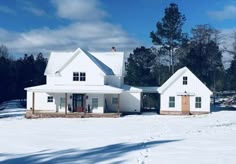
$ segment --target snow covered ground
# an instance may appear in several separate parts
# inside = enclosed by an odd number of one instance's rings
[[[236,160],[236,111],[219,111],[207,115],[195,116],[172,116],[148,115],[135,115],[118,118],[102,118],[68,119],[64,118],[40,119],[34,119],[30,120],[26,119],[22,116],[2,118],[0,120],[0,163],[8,163],[12,164],[19,163],[82,163],[90,164],[95,163],[149,163],[174,164],[178,163],[183,164],[220,164],[225,163],[230,164],[234,164]]]

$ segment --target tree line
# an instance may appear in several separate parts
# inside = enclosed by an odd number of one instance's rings
[[[182,28],[187,18],[179,10],[177,4],[171,3],[164,11],[164,16],[156,25],[156,30],[151,32],[150,35],[153,45],[151,48],[139,47],[135,49],[128,59],[127,66],[127,74],[125,78],[126,83],[133,85],[140,86],[161,85],[177,70],[182,67],[186,66],[202,81],[213,91],[232,90],[236,90],[236,31],[234,35],[234,41],[232,44],[234,50],[223,49],[219,49],[221,38],[220,32],[208,24],[198,25],[192,28],[190,34],[183,33]],[[234,57],[228,69],[225,69],[222,61],[222,53],[225,51]]]
[[[26,97],[26,93],[24,90],[24,88],[31,86],[42,84],[46,83],[46,79],[44,75],[44,71],[47,63],[47,59],[43,57],[42,53],[37,54],[35,58],[33,54],[29,55],[25,53],[24,57],[14,60],[9,54],[7,47],[1,44],[0,49],[0,102],[1,102],[13,99],[25,99]]]
[[[236,90],[236,31],[234,35],[233,49],[231,50],[219,48],[221,38],[220,37],[220,32],[209,25],[198,25],[192,28],[191,33],[189,34],[183,32],[182,28],[187,18],[179,10],[177,4],[171,3],[164,11],[164,17],[157,22],[155,31],[150,32],[150,39],[152,40],[153,46],[149,48],[143,46],[135,48],[130,55],[126,64],[127,73],[125,77],[125,83],[136,86],[153,86],[162,85],[175,71],[184,66],[186,66],[202,81],[213,91],[232,90]],[[44,74],[47,62],[47,58],[45,58],[41,52],[36,55],[30,54],[32,55],[25,54],[24,57],[17,59],[13,59],[9,54],[7,47],[1,44],[0,49],[0,102],[12,99],[22,99],[26,98],[26,93],[23,88],[47,83]],[[229,68],[225,69],[222,60],[222,53],[225,51],[232,55],[233,59],[230,64]]]

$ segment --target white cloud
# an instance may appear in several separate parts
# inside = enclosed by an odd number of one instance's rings
[[[97,0],[52,0],[52,2],[55,6],[57,11],[57,14],[59,17],[73,20],[96,20],[101,19],[107,16],[107,13],[103,10],[101,9],[101,5],[99,1]]]
[[[46,15],[45,11],[37,8],[29,7],[24,7],[23,10],[27,11],[37,16],[41,16]]]
[[[37,16],[42,16],[46,15],[46,12],[44,10],[34,6],[36,5],[31,1],[19,1],[19,4],[23,6],[23,7],[20,8],[23,10],[29,12]]]
[[[221,42],[220,47],[222,50],[226,50],[231,51],[233,50],[234,34],[235,31],[236,33],[236,28],[232,28],[234,29],[225,29],[221,30]],[[231,61],[233,58],[232,54],[231,54],[226,51],[224,51],[222,55],[223,55],[223,63],[226,69],[227,68],[230,66]]]
[[[14,32],[0,29],[0,37],[2,41],[9,49],[10,53],[32,53],[56,51],[73,51],[79,47],[87,49],[93,51],[110,51],[111,47],[114,46],[116,47],[118,51],[128,51],[133,49],[141,44],[134,38],[122,29],[119,25],[115,25],[108,22],[103,19],[106,14],[100,7],[99,1],[95,0],[86,1],[76,0],[52,0],[55,5],[58,16],[68,19],[76,19],[70,24],[66,26],[59,26],[56,28],[51,28],[45,27],[43,28],[33,29],[27,32]],[[28,7],[28,4],[24,5]]]
[[[0,12],[8,14],[15,14],[15,11],[6,6],[0,6]]]
[[[123,30],[119,27],[113,25],[109,23],[99,22],[93,22],[89,23],[75,23],[68,26],[55,29],[44,28],[40,29],[35,29],[28,32],[18,33],[11,32],[4,30],[0,30],[0,37],[5,45],[9,48],[10,52],[19,53],[26,53],[58,51],[73,51],[77,48],[80,47],[88,49],[94,51],[104,50],[109,51],[112,46],[116,46],[119,51],[134,49],[139,44],[135,39],[131,37]]]
[[[221,11],[212,11],[208,12],[208,14],[212,19],[221,20],[232,19],[236,19],[236,6],[234,5],[228,5],[230,6],[225,6],[223,10]]]

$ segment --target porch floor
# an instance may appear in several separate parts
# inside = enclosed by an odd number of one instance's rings
[[[31,110],[27,110],[25,116],[25,118],[31,119],[42,118],[91,118],[89,117],[98,118],[117,118],[121,116],[121,113],[89,113],[79,112],[67,113],[67,114],[60,112],[44,112],[35,110],[34,115]]]

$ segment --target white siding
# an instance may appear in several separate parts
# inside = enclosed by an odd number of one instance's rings
[[[120,99],[120,111],[123,112],[140,112],[141,110],[141,93],[133,92],[123,92],[122,94],[121,92]]]
[[[109,109],[106,109],[110,112],[117,112],[118,108],[118,105],[116,104],[112,104],[112,98],[115,97],[113,98],[118,98],[118,94],[106,94],[105,97],[104,101],[106,101],[106,104],[104,104],[104,108],[107,103],[107,108]]]
[[[182,76],[177,79],[179,80],[174,81],[174,83],[166,90],[161,94],[161,111],[181,111],[181,96],[178,94],[186,92],[194,95],[190,96],[190,111],[206,112],[210,112],[210,94],[206,87],[189,71],[186,71]],[[202,108],[195,108],[195,97],[201,97],[202,99]],[[175,98],[175,108],[169,108],[169,96],[174,96]],[[188,78],[188,80],[187,85],[183,85],[183,76],[187,76]]]
[[[119,88],[123,85],[124,81],[123,83],[124,79],[122,76],[116,76],[112,75],[114,76],[106,76],[105,79],[105,83],[106,85],[110,85],[115,87],[119,87]]]
[[[86,108],[88,108],[88,103],[92,109],[92,102],[92,98],[97,98],[98,100],[98,108],[95,108],[93,109],[92,110],[92,113],[104,113],[104,95],[102,94],[87,94],[88,98],[86,101]]]
[[[122,92],[120,95],[120,112],[140,112],[141,104],[140,100],[141,96],[141,93],[131,92]],[[108,110],[111,112],[117,112],[118,108],[118,105],[116,104],[112,104],[112,98],[115,97],[117,98],[118,96],[118,94],[106,94],[105,97],[107,104]],[[105,104],[104,105],[105,107]]]
[[[63,107],[62,109],[60,106],[60,99],[61,97],[65,98],[65,94],[53,93],[47,93],[35,92],[35,110],[42,110],[56,112],[56,111],[61,112],[65,112],[65,108]],[[32,92],[28,91],[27,94],[27,108],[28,110],[32,108]],[[53,102],[47,102],[48,96],[53,96]],[[72,100],[70,100],[70,96],[68,93],[67,100],[68,104],[72,104]]]
[[[68,85],[72,84],[81,85],[104,85],[104,75],[102,71],[88,58],[88,56],[83,53],[80,54],[74,58],[74,60],[70,63],[62,70],[61,75],[62,76],[47,76],[47,84],[61,84]],[[73,72],[85,72],[86,74],[86,81],[73,81]]]

